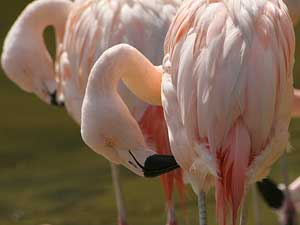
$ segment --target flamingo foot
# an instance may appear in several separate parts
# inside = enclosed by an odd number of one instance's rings
[[[178,225],[177,221],[176,220],[175,210],[172,204],[170,203],[168,204],[167,205],[167,221],[166,225]]]

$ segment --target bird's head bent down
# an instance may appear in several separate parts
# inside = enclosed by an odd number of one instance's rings
[[[66,0],[46,0],[42,1],[35,1],[28,5],[17,19],[8,33],[4,41],[3,50],[1,57],[1,65],[7,77],[25,91],[36,94],[40,99],[48,104],[59,106],[63,105],[62,100],[58,100],[57,93],[57,86],[56,75],[53,61],[44,42],[43,34],[45,29],[49,26],[53,26],[55,31],[57,45],[61,42],[64,34],[64,29],[67,17],[71,8],[72,3]],[[52,15],[55,11],[55,16]]]
[[[104,115],[96,109],[98,104],[96,103],[93,104],[86,99],[85,98],[83,105],[82,117],[81,128],[81,134],[84,141],[89,147],[99,154],[103,156],[111,162],[117,164],[121,164],[134,173],[140,176],[147,177],[155,177],[176,169],[179,167],[174,157],[170,155],[160,155],[146,146],[142,139],[133,140],[131,136],[139,137],[140,135],[136,128],[128,126],[122,124],[123,122],[117,120],[113,121],[106,119]],[[109,112],[110,116],[115,113]]]
[[[18,43],[10,43],[9,35],[4,45],[4,48],[1,60],[2,67],[7,77],[20,87],[24,91],[35,94],[43,101],[48,104],[59,106],[63,105],[62,101],[59,101],[57,97],[57,83],[55,79],[55,74],[51,58],[48,52],[41,51],[41,45],[40,47],[35,43],[30,40],[26,41],[27,42],[24,46],[25,40]],[[29,41],[32,45],[28,43]]]
[[[85,143],[92,149],[112,162],[117,164],[121,164],[139,176],[152,177],[157,176],[175,169],[179,167],[173,156],[167,156],[159,155],[147,145],[137,120],[135,119],[117,91],[119,80],[120,67],[114,65],[128,65],[122,64],[123,60],[132,57],[131,59],[135,60],[135,50],[128,46],[120,45],[106,51],[97,61],[94,65],[88,80],[87,86],[82,106],[81,119],[81,135]],[[125,52],[129,54],[124,57]]]

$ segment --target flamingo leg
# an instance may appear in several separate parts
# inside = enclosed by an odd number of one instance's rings
[[[169,204],[167,204],[167,225],[177,225],[175,211],[174,205],[171,203]]]
[[[112,163],[110,163],[112,174],[113,187],[114,187],[116,201],[117,205],[118,215],[118,225],[127,225],[126,220],[126,212],[124,204],[123,196],[119,179],[119,170],[118,166]]]
[[[205,193],[204,191],[200,191],[198,195],[198,200],[199,216],[199,224],[202,225],[207,225],[207,220],[206,203],[206,198]]]

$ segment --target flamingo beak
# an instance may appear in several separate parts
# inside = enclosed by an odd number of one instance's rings
[[[259,192],[265,201],[268,205],[270,207],[274,209],[279,209],[282,207],[284,200],[285,197],[283,191],[282,191],[278,188],[276,184],[269,179],[264,179],[261,181],[256,183]]]
[[[150,156],[145,159],[144,165],[141,165],[132,153],[130,150],[130,154],[136,163],[142,170],[144,174],[145,177],[156,177],[176,169],[180,167],[179,166],[176,161],[173,155],[163,155],[155,154]]]
[[[64,106],[64,102],[58,100],[57,95],[56,89],[53,93],[49,93],[50,99],[50,101],[51,105],[58,106],[58,107],[62,107]]]
[[[146,159],[144,169],[143,169],[145,178],[146,177],[154,177],[159,176],[163,174],[179,168],[179,166],[176,161],[173,155],[160,155],[156,154],[151,156]]]

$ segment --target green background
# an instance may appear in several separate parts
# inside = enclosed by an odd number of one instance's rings
[[[110,173],[110,168],[108,162],[85,146],[80,137],[79,128],[71,119],[64,110],[49,106],[43,103],[34,96],[23,92],[3,75],[0,70],[0,183],[0,225],[35,225],[47,223],[54,225],[105,225],[116,224],[116,211]],[[147,180],[138,177],[122,168],[121,173],[129,225],[150,225],[165,224],[166,218],[164,211],[164,196],[158,179]],[[21,11],[30,1],[8,0],[1,2],[0,25],[0,40],[1,46],[8,30]],[[295,150],[288,157],[290,178],[293,179],[299,176],[300,166],[300,154],[298,150],[300,146],[300,131],[299,120],[293,120],[291,126],[291,143]],[[197,212],[195,196],[188,186],[186,200],[186,212],[180,209],[178,198],[176,197],[177,216],[180,224],[197,224]],[[278,224],[276,216],[260,202],[261,211],[264,225]],[[209,224],[216,224],[215,220],[213,198],[213,191],[211,191],[208,200]],[[296,55],[295,78],[299,77],[300,55],[299,45],[297,45]],[[279,164],[277,164],[270,175],[280,181]],[[50,44],[52,37],[51,32],[47,32],[46,38]],[[248,224],[254,224],[251,211]],[[295,31],[300,39],[300,26]],[[49,47],[53,49],[53,44]]]

